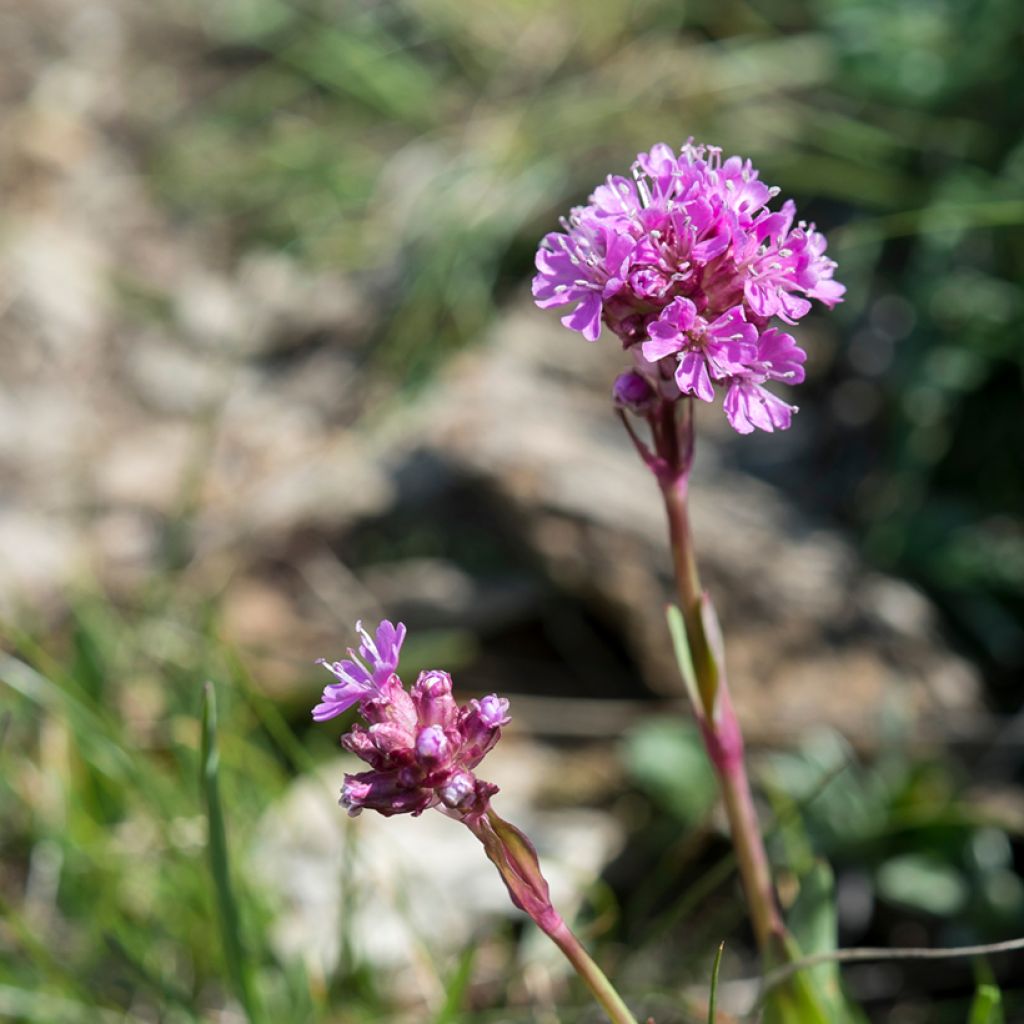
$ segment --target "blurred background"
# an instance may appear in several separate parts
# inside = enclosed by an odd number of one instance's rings
[[[18,1022],[597,1021],[544,944],[513,915],[473,840],[440,816],[349,824],[334,802],[346,764],[335,746],[341,723],[311,727],[309,710],[327,679],[313,659],[342,655],[358,618],[400,617],[411,629],[402,671],[448,667],[464,698],[497,689],[512,697],[514,723],[489,765],[504,813],[536,838],[559,898],[631,1000],[660,1023],[700,1020],[714,949],[727,940],[721,1004],[737,1020],[753,1005],[755,965],[724,829],[665,645],[666,556],[659,505],[607,404],[621,355],[608,337],[591,347],[529,302],[536,241],[609,172],[624,174],[639,150],[692,137],[748,157],[827,234],[848,301],[800,326],[810,360],[795,427],[784,436],[731,437],[718,410],[701,417],[694,518],[704,574],[720,608],[782,899],[804,947],[992,942],[1024,933],[1024,734],[1019,683],[1024,665],[1024,290],[1024,20],[1018,0],[832,0],[677,2],[670,0],[207,0],[0,0],[0,760],[0,1018]],[[939,965],[859,964],[841,975],[871,1021],[901,1023],[1024,1020],[1020,955]],[[203,681],[212,680],[219,716],[202,727]],[[1002,988],[1003,1018],[973,996]]]

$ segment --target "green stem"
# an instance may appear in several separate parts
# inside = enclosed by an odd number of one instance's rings
[[[613,1024],[637,1024],[636,1020],[627,1006],[609,980],[566,924],[562,921],[559,926],[547,933],[561,950],[598,1001],[605,1010]]]

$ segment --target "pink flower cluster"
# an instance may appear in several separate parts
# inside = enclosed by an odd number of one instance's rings
[[[734,156],[723,161],[719,148],[694,145],[691,139],[677,155],[663,143],[637,157],[632,179],[612,176],[594,191],[587,205],[572,210],[561,231],[546,235],[537,254],[533,293],[540,307],[574,305],[561,322],[594,342],[604,322],[634,354],[637,369],[616,387],[616,400],[638,411],[655,398],[672,400],[685,395],[712,402],[717,387],[725,391],[724,408],[730,424],[741,433],[788,428],[794,408],[763,387],[769,380],[795,384],[803,380],[805,353],[789,334],[769,325],[774,317],[793,325],[809,311],[813,298],[831,307],[841,300],[845,287],[832,279],[836,264],[825,256],[826,240],[813,225],[795,221],[796,209],[791,200],[774,212],[765,205],[779,192],[760,181],[750,162]]]
[[[436,805],[464,817],[483,814],[498,787],[478,779],[473,771],[499,739],[501,727],[509,722],[509,701],[494,694],[460,707],[452,697],[452,681],[448,673],[434,670],[422,673],[408,693],[395,671],[406,627],[385,621],[380,622],[374,639],[357,623],[362,639],[358,656],[350,648],[348,660],[336,663],[322,662],[340,682],[325,687],[322,701],[312,712],[317,721],[333,718],[357,702],[366,725],[355,724],[341,740],[342,746],[369,764],[372,770],[345,776],[340,803],[354,816],[366,807],[388,816],[406,812],[416,815]]]

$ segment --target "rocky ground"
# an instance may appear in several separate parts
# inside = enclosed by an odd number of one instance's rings
[[[524,300],[513,301],[484,344],[453,362],[425,392],[409,397],[369,384],[359,343],[372,320],[352,278],[310,272],[285,252],[226,250],[224,239],[173,216],[146,174],[146,141],[160,130],[160,97],[169,112],[180,108],[185,70],[147,60],[156,39],[187,54],[188,40],[163,13],[112,0],[83,5],[47,0],[26,17],[22,4],[5,4],[0,99],[7,115],[2,164],[0,454],[0,608],[9,616],[26,607],[58,611],[67,588],[89,578],[125,594],[172,560],[203,590],[222,593],[230,634],[263,661],[268,686],[287,687],[314,654],[339,644],[353,619],[386,610],[424,628],[467,631],[478,642],[467,685],[499,685],[523,694],[531,727],[551,729],[546,702],[571,697],[635,698],[679,695],[661,637],[666,558],[657,499],[608,409],[606,394],[618,362],[612,346],[585,346]],[[903,583],[869,572],[843,538],[806,520],[782,493],[733,469],[716,420],[707,416],[700,451],[693,512],[704,570],[725,622],[734,687],[756,738],[776,743],[822,721],[870,746],[882,710],[905,717],[921,739],[977,732],[981,724],[975,675],[941,642],[927,600]],[[594,733],[615,729],[621,706],[602,718],[600,704],[581,704],[557,729]]]

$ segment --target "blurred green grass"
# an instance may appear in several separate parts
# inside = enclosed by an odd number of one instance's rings
[[[437,1000],[431,1007],[397,1001],[386,975],[363,958],[363,943],[347,926],[358,892],[349,889],[337,925],[342,956],[329,975],[275,949],[270,933],[280,896],[263,885],[252,858],[262,816],[299,776],[310,778],[332,752],[336,730],[309,729],[306,708],[283,708],[265,698],[219,631],[216,609],[164,591],[160,599],[128,611],[115,609],[101,594],[80,594],[61,640],[44,651],[29,634],[10,634],[14,653],[0,654],[0,684],[5,711],[0,782],[0,1012],[13,1021],[314,1021],[319,1022],[540,1020],[523,1001],[513,937],[481,920],[479,937],[454,959],[431,952],[428,934],[419,969],[431,971]],[[938,943],[1001,939],[1020,929],[1024,891],[1013,865],[1013,845],[1023,838],[974,801],[954,768],[934,758],[908,757],[895,735],[886,755],[866,766],[837,738],[824,734],[762,763],[757,780],[770,799],[769,843],[796,930],[806,951],[829,949],[837,940],[830,871],[820,880],[825,855],[839,875],[859,878],[889,928],[905,920]],[[700,1020],[683,987],[705,985],[715,948],[724,934],[743,944],[734,859],[709,827],[714,782],[704,773],[677,769],[700,749],[691,727],[655,718],[630,733],[623,755],[634,818],[645,805],[648,824],[631,838],[634,883],[594,889],[581,926],[626,984],[626,990],[662,1022]],[[936,1001],[912,990],[901,999],[929,1007],[930,1020],[967,1020],[966,997]],[[481,986],[476,979],[481,938],[508,948],[496,977],[493,961]],[[593,1020],[583,992],[558,1006],[561,1020]],[[351,828],[338,872],[352,873],[358,830]],[[332,806],[337,794],[324,784],[321,799]],[[314,698],[321,680],[309,679]]]

